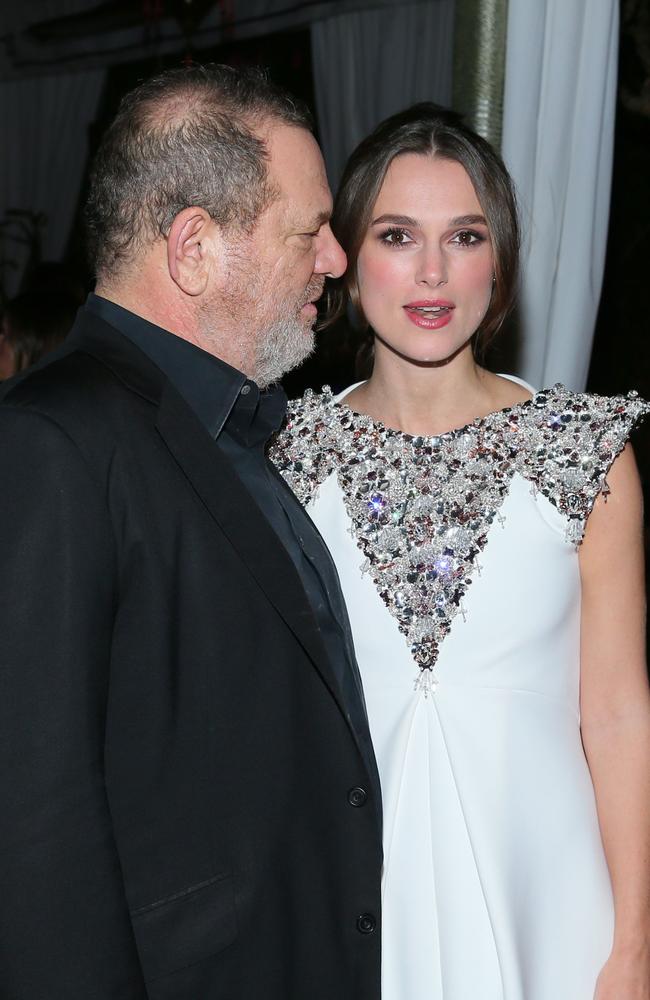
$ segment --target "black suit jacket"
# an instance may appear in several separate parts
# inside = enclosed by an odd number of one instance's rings
[[[374,764],[355,732],[294,565],[224,455],[177,392],[140,350],[100,319],[85,314],[55,359],[5,389],[0,412],[0,587],[0,997],[7,1000],[377,1000],[380,994],[380,821]]]

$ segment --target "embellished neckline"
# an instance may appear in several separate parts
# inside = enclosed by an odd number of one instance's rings
[[[438,683],[437,664],[440,648],[457,616],[465,618],[464,596],[481,569],[480,557],[493,530],[505,522],[501,510],[515,472],[529,482],[533,497],[541,492],[565,518],[565,543],[579,546],[587,517],[599,492],[608,493],[606,475],[611,463],[624,446],[632,427],[650,408],[635,392],[613,399],[571,392],[560,384],[534,393],[531,398],[488,413],[461,427],[433,436],[410,435],[354,410],[325,387],[320,395],[307,390],[302,399],[289,404],[287,425],[271,450],[271,457],[302,503],[310,504],[331,472],[336,475],[349,519],[349,530],[364,558],[360,571],[369,574],[380,596],[402,632],[418,670],[414,687],[426,695],[434,692]]]
[[[474,430],[479,430],[483,427],[491,425],[493,421],[506,418],[514,414],[518,415],[535,405],[538,396],[547,394],[552,390],[546,389],[538,390],[528,399],[487,413],[459,427],[433,435],[416,435],[394,428],[375,418],[355,410],[345,402],[345,398],[336,399],[330,387],[325,385],[322,390],[322,394],[333,408],[344,413],[367,429],[375,431],[388,437],[398,437],[407,442],[426,445],[450,440]],[[564,387],[558,384],[555,389]]]

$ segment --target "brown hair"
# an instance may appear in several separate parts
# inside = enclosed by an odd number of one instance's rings
[[[369,225],[372,211],[390,164],[397,156],[408,153],[436,156],[458,162],[464,167],[473,185],[485,216],[493,247],[495,276],[494,290],[487,312],[474,336],[475,350],[481,351],[498,330],[512,307],[517,289],[519,250],[519,229],[515,196],[512,182],[500,157],[485,140],[465,125],[458,114],[431,103],[420,103],[385,120],[359,144],[348,160],[336,198],[331,227],[349,258],[345,276],[328,285],[325,326],[343,316],[349,299],[362,325],[368,326],[360,305],[357,281],[357,258]]]

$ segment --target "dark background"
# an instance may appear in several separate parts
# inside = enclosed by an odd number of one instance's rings
[[[611,213],[605,273],[587,388],[607,395],[635,389],[650,399],[650,322],[648,316],[650,221],[650,64],[650,16],[647,10],[648,0],[623,0]],[[309,29],[281,32],[264,37],[227,43],[205,49],[189,47],[184,59],[225,62],[236,65],[265,65],[273,77],[315,108]],[[318,335],[316,354],[297,371],[284,378],[289,395],[297,395],[307,386],[318,388],[327,383],[338,389],[354,380],[354,361],[359,339],[345,321]],[[90,134],[90,150],[92,154],[122,95],[144,77],[163,68],[180,63],[179,54],[131,63],[120,62],[109,71],[104,97]],[[78,225],[74,225],[65,260],[90,288],[90,277],[86,269]],[[635,436],[635,448],[647,494],[650,483],[650,423]],[[501,370],[497,343],[492,365]],[[78,216],[87,190],[84,182],[80,197]]]
[[[635,389],[646,399],[650,399],[650,61],[650,17],[646,10],[644,35],[640,38],[627,29],[624,18],[619,57],[619,80],[610,220],[605,271],[587,386],[588,390],[609,395]],[[635,434],[634,445],[646,495],[646,553],[650,556],[650,542],[648,508],[650,504],[650,420]],[[645,103],[645,114],[627,106],[640,103],[639,99]]]

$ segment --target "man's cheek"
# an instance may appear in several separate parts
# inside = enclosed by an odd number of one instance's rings
[[[301,274],[312,275],[315,261],[315,253],[313,248],[292,248],[286,249],[275,262],[271,274],[271,280],[275,286],[282,284],[286,286],[297,281]]]
[[[292,264],[296,255],[294,249],[286,248],[274,261],[270,270],[271,280],[275,283],[291,272]]]

